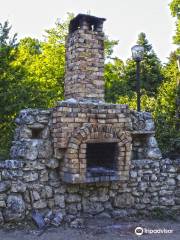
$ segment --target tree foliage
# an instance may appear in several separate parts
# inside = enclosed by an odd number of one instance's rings
[[[15,40],[16,34],[11,40],[10,35],[11,28],[6,21],[4,25],[0,24],[0,39],[1,43],[0,48],[0,99],[1,97],[0,106],[0,134],[1,139],[0,146],[0,155],[6,155],[10,144],[14,127],[13,120],[22,108],[38,108],[42,107],[45,108],[53,106],[55,101],[63,99],[64,69],[65,61],[65,48],[64,43],[67,32],[67,27],[68,23],[62,23],[57,22],[55,28],[46,31],[46,35],[45,40],[40,42],[39,40],[30,38],[24,38],[17,44],[15,44]]]
[[[0,140],[1,138],[0,145],[0,155],[3,155],[8,147],[8,144],[7,139],[11,139],[10,138],[12,126],[12,120],[14,116],[14,112],[12,109],[12,105],[18,104],[14,101],[16,100],[14,92],[18,91],[17,88],[16,70],[12,67],[12,63],[14,60],[16,56],[16,33],[14,36],[10,37],[10,33],[11,27],[8,22],[7,20],[4,24],[0,24]]]
[[[176,17],[176,33],[174,37],[173,38],[175,44],[180,44],[180,0],[172,0],[170,4],[170,7],[171,13],[173,17]]]
[[[138,37],[137,44],[138,44],[144,47],[144,54],[143,59],[141,62],[141,89],[145,91],[148,96],[155,96],[157,92],[158,87],[161,83],[162,82],[161,63],[154,51],[151,44],[150,45],[146,37],[145,33],[140,33]],[[136,66],[134,60],[130,59],[128,59],[126,63],[126,67],[125,71],[126,71],[125,75],[127,80],[128,85],[130,85],[132,90],[135,91],[136,87]]]
[[[172,53],[170,56],[168,63],[164,66],[163,70],[164,80],[160,87],[159,88],[157,97],[156,102],[156,107],[154,113],[154,117],[156,122],[157,130],[157,135],[161,148],[164,152],[169,152],[173,147],[173,139],[175,139],[180,135],[176,128],[177,119],[176,118],[176,108],[177,86],[177,82],[178,70],[176,62],[176,54]]]
[[[106,100],[110,102],[121,102],[125,103],[127,99],[127,103],[133,102],[135,97],[134,93],[136,89],[136,65],[135,60],[129,59],[124,64],[123,61],[117,58],[112,61],[108,62],[105,66],[105,84]],[[157,90],[161,83],[163,78],[162,73],[162,66],[160,61],[154,51],[151,44],[150,45],[144,33],[140,33],[138,37],[137,44],[144,46],[144,57],[141,63],[141,90],[142,98],[145,99],[149,96],[150,98],[157,95]]]

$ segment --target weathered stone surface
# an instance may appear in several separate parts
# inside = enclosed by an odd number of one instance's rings
[[[33,200],[38,201],[36,200],[40,200],[40,196],[38,192],[34,190],[32,192],[32,196]]]
[[[33,124],[35,121],[35,119],[31,113],[32,113],[32,110],[30,109],[24,109],[23,111],[22,109],[19,115],[17,119],[16,117],[15,123],[16,121],[16,124]]]
[[[162,156],[160,151],[159,148],[152,148],[148,150],[147,153],[147,157],[151,159],[160,159]]]
[[[167,171],[170,173],[176,173],[177,170],[176,169],[174,166],[170,165],[171,166],[167,166]]]
[[[16,181],[18,182],[13,182],[11,187],[11,191],[15,193],[25,192],[26,190],[26,184],[19,180]]]
[[[25,181],[26,182],[30,182],[34,181],[38,179],[38,173],[36,172],[29,172],[25,173],[23,177]]]
[[[103,191],[102,194],[98,195],[92,195],[89,197],[90,201],[95,202],[104,202],[108,201],[109,197],[109,194],[103,194]]]
[[[135,209],[140,210],[144,210],[146,207],[146,205],[141,203],[142,204],[135,204]]]
[[[25,216],[25,204],[23,200],[21,195],[9,195],[7,201],[7,207],[4,211],[3,213],[5,221],[9,222],[10,221],[15,221],[22,220]]]
[[[157,142],[155,138],[156,137],[151,136],[150,138],[149,136],[147,143],[148,147],[153,148],[157,148],[158,147]]]
[[[40,145],[39,143],[38,152],[38,158],[40,158],[47,159],[52,157],[52,153],[53,153],[51,142],[48,140],[43,140],[45,141],[41,141]]]
[[[0,206],[1,208],[5,208],[6,206],[6,202],[1,200],[0,201]]]
[[[103,212],[99,214],[98,213],[97,218],[104,219],[111,218],[111,215],[110,214],[106,212]]]
[[[68,203],[70,204],[66,205],[66,210],[68,214],[72,214],[76,216],[78,213],[78,209],[77,205],[78,207],[77,203]]]
[[[54,169],[59,167],[59,161],[58,160],[54,158],[55,159],[48,159],[47,163],[46,161],[46,166],[49,168]]]
[[[57,227],[61,224],[63,220],[63,216],[62,212],[57,212],[55,215],[55,216],[51,222],[51,224]]]
[[[103,207],[102,203],[98,202],[91,202],[87,200],[84,199],[82,203],[83,205],[83,209],[84,213],[94,214],[92,215],[100,213],[104,211],[104,207]]]
[[[1,193],[0,196],[0,200],[6,200],[7,195],[5,194],[7,193]]]
[[[66,191],[66,187],[63,185],[61,185],[53,191],[55,192],[53,193],[58,194],[56,193],[64,194]]]
[[[171,197],[173,195],[173,191],[166,190],[164,189],[165,190],[160,190],[159,195],[162,196],[170,195]]]
[[[30,160],[36,160],[38,156],[38,152],[39,142],[38,140],[33,140],[32,142],[31,140],[31,145],[29,145],[29,148],[25,150],[26,152],[25,156],[24,157],[25,159]]]
[[[44,139],[48,139],[52,136],[50,136],[50,131],[49,127],[45,127],[41,134],[43,140]]]
[[[145,192],[148,187],[147,184],[147,182],[145,182],[141,181],[138,187],[138,190],[144,192]]]
[[[175,200],[175,204],[178,205],[180,205],[180,198],[178,197],[176,197]],[[178,206],[177,207],[178,210]]]
[[[40,181],[43,182],[47,182],[49,179],[49,175],[47,170],[42,170],[40,173]]]
[[[116,210],[118,209],[114,210],[113,209],[112,214],[113,218],[117,219],[121,218],[124,219],[130,216],[133,216],[137,214],[137,211],[134,209],[126,209],[128,210],[120,209]]]
[[[175,204],[173,203],[175,203],[173,198],[171,197],[163,197],[161,198],[160,199],[160,204],[162,204],[164,206],[171,206]]]
[[[70,223],[70,227],[78,229],[76,228],[83,228],[84,226],[84,220],[81,218],[77,218]]]
[[[3,192],[4,192],[10,189],[11,187],[11,183],[8,181],[0,181],[0,193]]]
[[[0,168],[7,169],[18,169],[23,167],[24,165],[25,164],[21,161],[19,160],[7,160],[0,162]]]
[[[23,176],[23,171],[18,169],[12,170],[5,169],[3,170],[2,171],[2,179],[5,180],[11,180],[15,179],[20,178]]]
[[[152,174],[151,179],[151,181],[157,181],[157,176],[154,174]]]
[[[147,120],[145,122],[145,130],[148,131],[154,131],[155,130],[155,126],[153,120],[151,119]]]
[[[52,210],[48,211],[48,212],[45,216],[44,218],[45,224],[50,224],[51,220],[53,219],[54,215]]]
[[[45,194],[46,198],[50,198],[53,197],[53,192],[52,187],[48,186],[45,186]]]
[[[39,229],[43,229],[45,226],[45,221],[42,214],[36,210],[33,210],[32,213],[32,219],[36,225]]]
[[[49,173],[49,179],[55,181],[59,181],[60,177],[59,179],[59,174],[56,170],[54,171],[55,170],[50,170]]]
[[[26,190],[24,194],[24,199],[26,203],[31,203],[31,201],[30,192]]]
[[[55,199],[55,205],[59,207],[60,208],[64,208],[65,206],[65,199],[64,195],[55,195],[54,201]]]
[[[42,209],[47,207],[47,202],[45,200],[41,200],[40,198],[40,200],[33,203],[33,208],[38,209]]]
[[[176,180],[177,179],[179,182],[180,180],[180,174],[177,174]]]
[[[134,203],[134,197],[129,193],[122,193],[115,197],[114,202],[114,206],[120,208],[129,207],[133,207]]]
[[[143,197],[141,201],[143,202],[141,203],[147,204],[151,202],[150,198],[146,197]]]
[[[76,194],[70,194],[66,197],[66,201],[67,203],[80,202],[81,200],[81,199],[80,195]]]
[[[55,205],[55,203],[54,198],[49,199],[47,201],[47,205],[49,209],[54,209]]]
[[[33,124],[28,126],[31,130],[31,131],[35,129],[43,130],[45,126],[46,125],[36,122]]]
[[[72,185],[67,187],[67,192],[70,193],[78,193],[79,189],[79,186],[75,185]]]
[[[24,166],[23,169],[24,171],[28,171],[41,170],[45,169],[46,167],[44,164],[39,162],[39,160],[34,160],[36,161],[26,161]]]
[[[0,224],[3,224],[4,222],[4,220],[2,212],[0,210]]]
[[[15,142],[15,146],[14,144],[11,148],[11,152],[10,153],[11,157],[16,159],[18,158],[28,160],[34,161],[33,160],[37,159],[38,153],[38,146],[40,142],[40,140],[34,139],[26,139],[28,140],[23,140]]]
[[[175,179],[171,178],[170,177],[167,181],[167,184],[170,186],[172,186],[176,184],[176,183]]]
[[[32,138],[32,131],[29,127],[25,126],[21,126],[18,130],[20,131],[17,133],[16,134],[15,140],[19,140],[30,139]]]
[[[130,174],[131,178],[137,178],[137,171],[131,171]]]
[[[179,189],[175,191],[175,195],[180,198],[180,189]]]

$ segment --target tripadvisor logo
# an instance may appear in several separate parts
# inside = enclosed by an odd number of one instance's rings
[[[135,230],[135,234],[140,236],[141,235],[143,234],[143,228],[141,227],[136,227]]]
[[[141,236],[139,235],[146,234],[168,234],[173,233],[173,230],[171,229],[164,229],[166,228],[160,229],[162,228],[156,229],[151,229],[139,227],[136,227],[134,232],[136,233],[134,234]]]

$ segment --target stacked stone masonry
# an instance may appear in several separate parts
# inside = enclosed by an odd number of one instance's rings
[[[61,212],[65,222],[70,222],[83,216],[96,216],[122,217],[131,216],[139,213],[150,214],[152,210],[158,208],[170,211],[174,211],[178,212],[180,208],[180,175],[179,160],[162,159],[154,135],[154,127],[152,119],[149,113],[138,113],[133,111],[129,111],[126,106],[113,105],[109,104],[102,105],[100,109],[112,110],[108,113],[113,115],[113,119],[117,119],[119,113],[121,117],[122,130],[129,130],[127,136],[122,138],[125,142],[132,141],[132,154],[126,169],[122,179],[115,181],[106,180],[87,183],[68,183],[64,182],[62,175],[65,162],[65,155],[69,152],[71,140],[64,142],[64,145],[58,146],[58,155],[56,157],[54,135],[56,132],[53,125],[61,124],[60,126],[66,129],[64,137],[71,139],[84,129],[89,129],[88,133],[81,132],[87,138],[95,125],[91,124],[87,126],[86,120],[77,123],[73,122],[71,130],[66,127],[66,122],[63,121],[72,108],[72,103],[62,102],[55,108],[50,110],[38,110],[27,109],[22,111],[16,121],[18,127],[16,130],[15,137],[11,151],[11,160],[0,161],[0,218],[1,224],[11,221],[15,222],[31,218],[32,210],[36,210],[45,215],[51,210],[54,212]],[[116,137],[117,131],[112,132],[112,129],[117,128],[118,121],[114,121],[105,127],[106,122],[102,122],[102,128],[100,126],[98,135],[102,133],[100,129],[105,128],[107,130],[104,134],[111,138]],[[34,129],[39,130],[39,136],[33,137],[33,133]],[[75,103],[74,107],[84,107],[86,104]],[[59,113],[63,114],[62,122],[57,121]],[[115,112],[117,106],[120,112],[116,113],[117,118],[114,117],[113,108]],[[99,105],[94,104],[94,108],[89,108],[92,110],[98,109]],[[142,126],[143,128],[137,129],[137,126]],[[59,134],[56,138],[62,138]],[[141,120],[141,124],[136,123]],[[127,122],[122,120],[129,119]],[[140,145],[143,141],[143,147]]]
[[[131,143],[132,140],[129,132],[132,127],[129,115],[130,115],[126,105],[98,104],[80,102],[75,103],[61,102],[58,107],[54,109],[53,116],[53,139],[55,154],[56,158],[60,159],[65,149],[64,161],[62,167],[63,179],[68,182],[90,182],[105,181],[123,179],[127,179],[129,170],[132,144]],[[106,142],[117,142],[117,150],[116,173],[114,176],[88,177],[86,159],[86,155],[87,143],[91,143]]]
[[[82,99],[86,98],[89,99],[104,99],[104,82],[103,78],[104,66],[104,34],[102,31],[102,24],[105,19],[88,16],[79,15],[79,16],[71,21],[70,26],[70,31],[66,43],[66,64],[65,87],[65,98],[69,98]],[[73,29],[74,24],[76,24],[77,28]]]
[[[178,213],[180,209],[180,160],[163,159],[155,138],[155,127],[151,114],[146,112],[138,112],[130,110],[127,105],[104,103],[103,72],[104,62],[103,43],[104,35],[102,31],[103,19],[81,14],[71,21],[69,28],[69,35],[67,39],[65,89],[65,101],[58,102],[54,108],[45,110],[39,109],[28,109],[22,110],[16,120],[17,127],[14,136],[10,153],[10,160],[0,161],[0,223],[15,222],[31,219],[33,211],[37,211],[45,217],[51,213],[58,214],[64,222],[77,223],[83,217],[99,216],[104,217],[126,217],[133,216],[139,213],[144,214],[150,214],[154,208]]]

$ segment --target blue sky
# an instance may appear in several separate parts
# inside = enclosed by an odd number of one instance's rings
[[[29,36],[41,39],[44,33],[44,30],[53,27],[56,19],[66,19],[66,12],[72,12],[76,14],[89,12],[93,15],[100,17],[104,17],[107,19],[104,25],[104,32],[112,39],[119,40],[119,44],[115,51],[115,55],[124,60],[131,56],[130,48],[136,43],[137,37],[140,32],[145,32],[149,41],[152,45],[159,58],[165,63],[169,54],[175,47],[172,43],[172,37],[174,33],[175,26],[174,19],[171,17],[168,5],[171,0],[92,0],[13,0],[0,0],[0,22],[3,22],[8,19],[13,27],[13,31],[18,33],[19,38]]]

